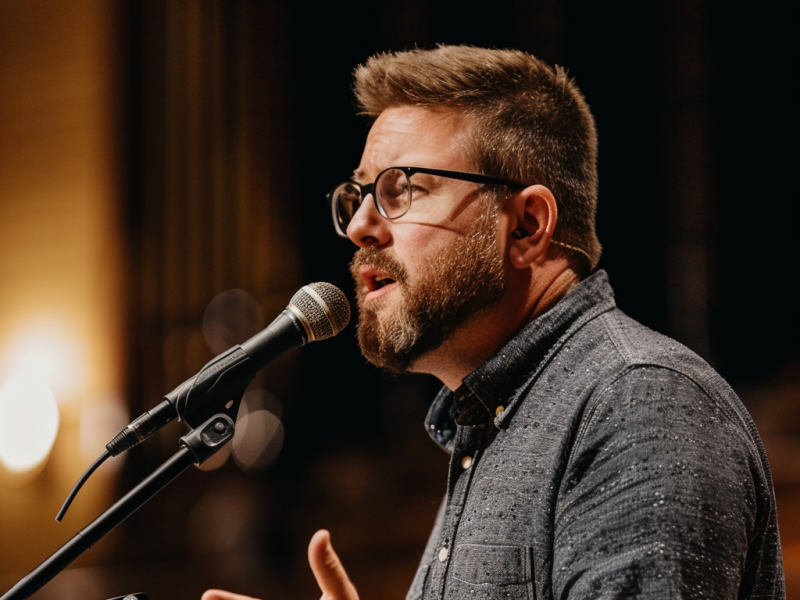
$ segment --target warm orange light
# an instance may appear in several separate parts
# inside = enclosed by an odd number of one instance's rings
[[[35,469],[48,457],[55,441],[60,421],[58,407],[50,389],[42,380],[27,376],[14,377],[0,388],[0,461],[7,470],[16,473],[22,473]]]
[[[122,405],[122,400],[110,397],[103,397],[94,402],[85,403],[80,412],[79,429],[79,447],[82,458],[87,461],[93,461],[105,450],[105,446],[117,433],[123,429],[130,420],[128,412]],[[127,455],[123,455],[110,463],[116,468],[119,468]]]
[[[24,376],[39,379],[47,384],[59,402],[73,397],[85,388],[88,377],[86,370],[85,351],[77,336],[71,334],[65,326],[43,319],[36,324],[21,328],[6,344],[3,359],[0,365],[0,382],[19,376]]]

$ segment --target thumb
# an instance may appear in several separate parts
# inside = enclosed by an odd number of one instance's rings
[[[349,579],[339,558],[333,549],[328,531],[320,530],[315,533],[310,542],[308,550],[308,555],[310,566],[320,588],[323,593],[322,600],[358,600],[358,595],[353,585]]]
[[[236,594],[222,590],[212,589],[208,589],[202,596],[201,600],[257,600],[257,599],[247,596]]]

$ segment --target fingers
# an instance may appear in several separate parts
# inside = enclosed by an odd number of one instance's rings
[[[257,599],[247,596],[236,594],[222,590],[208,589],[202,596],[201,600],[257,600]]]
[[[329,531],[320,530],[312,537],[308,550],[309,563],[319,586],[323,593],[323,600],[358,600],[358,595],[353,585],[350,581],[340,561],[331,544]]]

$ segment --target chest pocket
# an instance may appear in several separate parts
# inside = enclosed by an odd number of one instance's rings
[[[531,555],[531,548],[523,546],[463,544],[457,546],[450,567],[450,575],[444,598],[450,600],[469,598],[478,598],[488,600],[535,600]]]

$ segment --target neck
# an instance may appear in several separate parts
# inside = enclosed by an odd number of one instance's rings
[[[434,375],[453,391],[460,386],[464,378],[492,356],[525,325],[551,308],[580,280],[576,273],[567,267],[566,263],[554,259],[537,270],[535,279],[529,272],[521,281],[510,281],[506,293],[497,304],[476,314],[456,331],[438,348],[419,358],[412,367],[412,371]]]

